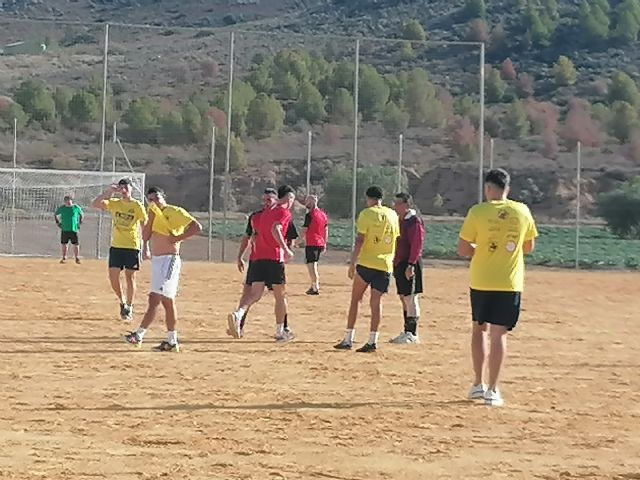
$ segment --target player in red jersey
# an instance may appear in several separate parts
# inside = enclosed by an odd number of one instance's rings
[[[252,223],[252,229],[255,233],[252,256],[251,286],[247,295],[240,304],[237,310],[231,313],[228,318],[229,326],[232,334],[241,330],[242,319],[251,306],[259,301],[266,286],[271,285],[275,296],[276,341],[288,341],[293,338],[293,334],[289,329],[285,330],[285,321],[287,317],[287,311],[285,262],[293,257],[293,253],[287,244],[286,235],[292,222],[291,209],[295,200],[295,195],[292,187],[286,185],[278,188],[278,201],[273,208],[264,210],[258,215],[254,215]]]
[[[328,238],[328,219],[327,215],[322,209],[318,208],[318,197],[314,195],[309,195],[306,200],[306,206],[308,210],[303,227],[304,228],[305,252],[306,262],[311,281],[311,286],[306,292],[307,295],[319,295],[319,279],[318,264],[321,254],[326,250]]]

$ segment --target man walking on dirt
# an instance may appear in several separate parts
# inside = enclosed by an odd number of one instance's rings
[[[535,240],[538,234],[534,220],[529,209],[525,204],[509,200],[510,175],[504,169],[493,169],[486,174],[484,186],[486,201],[476,205],[469,210],[459,235],[458,252],[461,256],[471,258],[470,271],[470,297],[473,322],[471,348],[475,378],[469,394],[469,399],[484,399],[485,404],[492,406],[501,406],[505,403],[497,384],[507,350],[507,333],[515,328],[519,318],[525,271],[524,255],[533,252],[535,245]],[[490,341],[488,364],[489,380],[487,385],[484,378],[485,362],[487,355],[487,333]]]
[[[147,222],[147,214],[142,203],[132,197],[132,181],[128,178],[122,178],[116,185],[112,185],[102,194],[92,201],[92,207],[111,213],[112,217],[112,230],[111,247],[109,253],[109,278],[111,286],[120,303],[120,317],[126,321],[131,321],[133,317],[133,304],[136,291],[136,273],[140,267],[140,258],[141,240],[140,227]],[[127,286],[126,291],[126,296],[123,296],[121,281],[121,273],[124,269]]]
[[[303,224],[305,244],[305,255],[306,263],[311,281],[311,286],[306,292],[307,295],[319,295],[320,291],[318,265],[321,255],[326,250],[328,239],[328,218],[326,213],[318,207],[318,197],[314,195],[309,195],[306,200],[306,206],[308,210]]]

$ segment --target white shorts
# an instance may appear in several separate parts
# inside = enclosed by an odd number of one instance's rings
[[[151,292],[172,299],[176,297],[178,290],[182,261],[179,255],[164,255],[151,257]]]

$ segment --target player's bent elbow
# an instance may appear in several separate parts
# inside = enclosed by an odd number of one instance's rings
[[[528,240],[530,241],[526,241],[523,246],[523,252],[526,254],[531,254],[535,249],[535,240]]]

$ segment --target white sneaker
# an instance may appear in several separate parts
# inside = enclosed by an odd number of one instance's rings
[[[388,341],[393,344],[415,344],[419,343],[419,337],[409,332],[403,332],[396,337]]]
[[[274,339],[275,337],[276,342],[287,342],[292,340],[295,338],[295,334],[290,330],[285,330],[282,334],[278,335],[275,335]]]
[[[470,390],[468,396],[468,400],[473,400],[484,399],[487,391],[487,386],[483,384],[479,384],[477,385],[473,385]]]
[[[504,405],[504,400],[498,388],[494,390],[490,389],[485,392],[484,397],[485,405],[489,406],[493,406],[500,407]]]
[[[228,315],[228,326],[227,333],[234,338],[238,339],[242,337],[242,334],[240,326],[241,322],[241,318],[238,312],[234,311]]]

